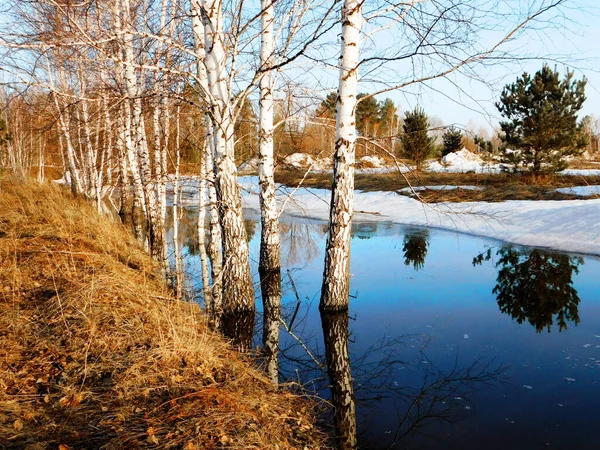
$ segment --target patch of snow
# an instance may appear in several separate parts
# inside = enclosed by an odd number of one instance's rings
[[[312,165],[313,170],[318,171],[332,171],[333,169],[333,158],[329,157],[331,158],[321,157],[323,158],[316,159],[313,166]]]
[[[294,153],[284,158],[283,163],[289,166],[293,167],[297,169],[301,169],[310,167],[315,162],[313,158],[309,155],[304,153]]]
[[[374,174],[397,173],[406,173],[410,172],[415,169],[408,166],[400,165],[399,169],[395,166],[388,166],[376,168],[364,168],[356,169],[355,172],[357,174]]]
[[[584,197],[589,196],[600,195],[600,185],[589,185],[587,186],[577,186],[565,188],[556,188],[556,192],[567,194],[575,195]]]
[[[600,170],[596,169],[566,169],[557,173],[560,175],[581,176],[600,176]]]
[[[482,173],[499,173],[503,171],[503,166],[499,164],[488,164],[478,155],[469,151],[465,147],[462,150],[445,155],[441,160],[441,163],[436,161],[428,163],[427,170],[431,172],[458,173],[465,173],[469,172]]]
[[[385,161],[381,158],[377,156],[364,156],[359,159],[359,162],[363,164],[366,168],[380,168],[385,166]]]
[[[483,188],[479,186],[465,185],[453,186],[455,185],[433,185],[431,186],[422,186],[406,187],[399,190],[398,192],[407,193],[414,192],[412,191],[418,192],[428,190],[453,190],[457,189],[474,190],[482,190]]]
[[[573,252],[600,255],[600,199],[556,201],[534,201],[524,200],[489,203],[479,202],[424,204],[413,198],[393,192],[366,192],[356,191],[354,204],[356,220],[384,221],[410,225],[434,227],[497,239],[521,245],[544,247]],[[328,220],[331,191],[323,189],[295,189],[279,185],[276,196],[281,207],[285,201],[285,213],[315,219]],[[243,176],[238,178],[242,191],[244,207],[255,211],[259,211],[258,190],[258,176]],[[198,197],[198,178],[182,177],[185,203],[196,205]]]
[[[259,160],[258,158],[253,158],[243,163],[238,167],[238,171],[239,173],[243,173],[254,172],[258,170]]]

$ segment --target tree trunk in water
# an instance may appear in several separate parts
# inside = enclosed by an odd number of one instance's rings
[[[362,1],[356,0],[344,0],[342,11],[342,39],[341,58],[336,118],[336,136],[334,162],[334,170],[330,211],[330,224],[326,248],[323,281],[320,303],[321,311],[345,310],[348,308],[351,224],[353,212],[355,146],[356,138],[355,115],[358,87],[358,79],[357,68],[359,59],[360,30],[362,21],[361,12]]]
[[[221,283],[223,258],[222,251],[222,234],[218,208],[214,166],[213,151],[214,140],[212,138],[212,123],[207,118],[207,131],[206,136],[207,142],[207,146],[205,154],[205,168],[207,184],[209,219],[209,225],[210,237],[208,245],[208,253],[211,265],[211,273],[212,283],[211,287],[212,309],[212,316],[213,326],[215,330],[221,330],[221,319],[223,314],[222,295],[222,281]]]
[[[181,157],[180,146],[180,108],[178,105],[176,112],[176,143],[175,147],[176,153],[174,191],[173,216],[173,230],[174,250],[175,266],[176,288],[176,294],[178,299],[182,299],[185,280],[184,267],[182,256],[181,245],[179,237],[179,208],[181,201],[181,197],[179,181]]]
[[[212,286],[208,282],[208,276],[204,277],[204,265],[203,270],[203,280],[206,304],[209,312],[212,325],[215,330],[221,330],[222,304],[221,275],[222,263],[222,237],[215,184],[213,122],[209,114],[205,112],[205,140],[201,173],[201,199],[204,192],[202,186],[206,186],[206,192],[208,196],[209,223],[210,237],[208,245],[208,255],[211,262],[211,268]],[[192,11],[192,25],[195,44],[197,74],[203,101],[212,106],[212,97],[209,86],[206,63],[205,41],[206,37],[203,22],[203,7],[201,0],[192,0],[191,5]],[[200,241],[204,241],[204,235]]]
[[[214,315],[214,307],[212,302],[212,298],[209,278],[208,259],[206,244],[206,192],[207,188],[206,177],[206,165],[205,167],[206,152],[210,150],[205,141],[204,151],[201,160],[200,174],[199,191],[199,203],[198,230],[198,243],[202,277],[202,282],[206,313],[211,317]]]
[[[279,337],[279,323],[281,311],[281,281],[279,219],[276,197],[274,175],[274,154],[273,133],[274,127],[273,92],[273,76],[269,70],[260,80],[260,112],[259,149],[259,177],[260,191],[259,195],[261,210],[261,235],[259,269],[264,316],[263,321],[263,351],[267,374],[272,383],[277,385],[279,370],[278,359]],[[273,19],[274,9],[272,0],[261,0],[262,15],[261,22],[262,27],[261,36],[261,65],[264,69],[271,63],[274,47],[274,32]]]
[[[234,113],[227,81],[227,70],[223,28],[223,20],[220,3],[214,0],[204,0],[202,12],[205,33],[206,65],[208,85],[212,99],[211,107],[216,173],[216,188],[221,227],[223,238],[223,258],[224,262],[221,276],[224,319],[247,313],[255,313],[254,294],[249,263],[249,253],[242,209],[241,195],[237,181],[237,171],[234,161]]]
[[[221,229],[223,236],[223,264],[221,281],[223,295],[222,299],[224,316],[233,315],[255,311],[253,287],[249,263],[249,252],[246,232],[242,209],[241,195],[237,181],[237,172],[233,158],[233,122],[228,120],[224,130],[215,129],[216,167],[217,165],[216,182],[217,197],[220,216]]]
[[[355,406],[348,350],[348,323],[350,251],[351,226],[353,211],[354,189],[354,168],[356,135],[355,116],[358,88],[358,72],[362,1],[358,0],[345,0],[342,9],[342,37],[339,82],[336,117],[336,133],[334,167],[329,227],[326,249],[320,308],[325,341],[325,348],[328,365],[328,374],[331,386],[333,403],[336,409],[335,417],[339,449],[353,449],[357,447]]]
[[[322,312],[321,316],[327,360],[327,365],[333,406],[335,410],[335,417],[336,439],[340,450],[356,449],[357,445],[357,432],[355,406],[355,401],[351,371],[348,344],[348,310],[329,312]]]

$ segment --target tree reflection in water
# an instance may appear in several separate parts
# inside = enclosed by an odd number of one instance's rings
[[[297,265],[306,266],[318,255],[318,247],[313,234],[320,234],[321,227],[309,224],[304,224],[292,222],[280,222],[280,231],[282,251],[282,261],[284,265],[289,266]]]
[[[321,316],[327,360],[327,370],[330,383],[331,401],[335,409],[334,417],[335,419],[336,439],[339,449],[344,450],[357,448],[357,432],[355,402],[353,381],[351,373],[348,337],[348,309],[340,311],[332,312],[321,312]]]
[[[304,385],[308,392],[323,395],[330,390],[336,439],[339,448],[410,448],[413,439],[425,434],[433,427],[456,422],[466,417],[470,404],[468,400],[469,393],[475,391],[479,385],[494,383],[502,377],[505,368],[480,359],[461,368],[457,358],[454,366],[446,370],[439,367],[425,353],[429,342],[420,341],[421,337],[411,335],[391,337],[386,334],[371,346],[360,353],[352,352],[348,345],[353,344],[347,311],[321,314],[324,342],[328,349],[328,358],[324,357],[323,349],[316,341],[315,336],[305,335],[302,320],[295,320],[293,332],[296,346],[288,344],[281,352],[281,366],[283,378]],[[388,422],[396,414],[392,429],[384,432],[381,427],[382,418]],[[418,350],[413,350],[412,342],[419,340]],[[299,315],[305,318],[309,315],[305,311]],[[285,324],[284,329],[289,332],[291,327]]]
[[[428,230],[408,229],[404,236],[403,245],[403,249],[405,261],[405,265],[408,266],[412,264],[414,269],[417,271],[423,268],[425,264],[425,259],[428,251],[429,239],[429,234]]]
[[[559,331],[566,330],[568,321],[578,324],[580,320],[578,310],[580,299],[573,285],[573,274],[578,274],[578,267],[584,263],[583,258],[537,249],[521,249],[506,244],[495,253],[499,258],[495,265],[499,270],[493,293],[496,294],[499,307],[502,312],[508,314],[520,324],[527,320],[540,333],[545,327],[549,333],[554,323],[554,315]],[[477,265],[491,258],[491,249],[473,258],[473,265]]]

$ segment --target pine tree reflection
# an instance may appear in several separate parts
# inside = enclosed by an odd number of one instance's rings
[[[527,321],[539,332],[545,329],[550,332],[554,323],[554,315],[559,332],[567,329],[567,322],[579,323],[578,307],[580,299],[573,285],[573,274],[578,274],[578,267],[584,263],[583,258],[536,249],[520,249],[506,244],[497,251],[498,260],[495,265],[499,270],[493,293],[496,294],[499,307],[502,312],[508,314],[520,324]],[[481,264],[483,261],[491,259],[491,249],[473,258],[473,265]]]
[[[378,223],[364,222],[353,222],[351,228],[351,237],[361,239],[370,239],[376,236],[378,228]]]
[[[425,263],[425,259],[428,251],[429,240],[429,232],[426,230],[422,230],[408,229],[404,237],[403,244],[403,249],[406,266],[413,265],[414,270],[418,271],[424,267]]]

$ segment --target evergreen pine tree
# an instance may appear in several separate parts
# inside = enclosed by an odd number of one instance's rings
[[[586,140],[582,123],[577,121],[577,112],[581,109],[585,99],[584,91],[587,80],[573,81],[573,72],[568,72],[565,78],[561,81],[559,73],[545,66],[532,77],[526,72],[513,83],[505,86],[500,99],[496,106],[507,121],[500,123],[505,147],[504,153],[505,159],[520,167],[531,170],[534,176],[540,173],[562,170],[567,166],[565,156],[580,154],[586,144]]]
[[[400,138],[402,145],[403,156],[414,161],[417,170],[421,170],[423,162],[434,152],[434,138],[428,135],[429,125],[428,118],[423,109],[418,107],[411,111],[406,111],[403,127],[403,133]]]
[[[356,108],[356,129],[360,136],[367,137],[374,137],[375,133],[375,128],[379,121],[379,112],[380,106],[377,100],[373,97],[362,98],[368,95],[364,93],[359,93],[356,99],[360,100]]]
[[[442,157],[454,152],[461,150],[463,147],[463,136],[461,131],[453,127],[449,127],[444,133],[442,137],[443,142]]]
[[[336,113],[337,92],[333,91],[329,92],[325,99],[323,100],[317,109],[315,115],[316,117],[321,118],[335,119]]]

